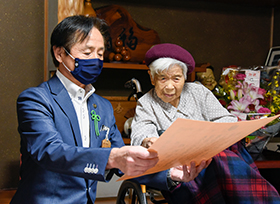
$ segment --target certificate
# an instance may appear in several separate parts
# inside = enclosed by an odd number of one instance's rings
[[[180,165],[189,165],[191,161],[195,161],[197,165],[203,160],[207,160],[244,138],[256,130],[264,126],[273,120],[280,116],[280,115],[272,117],[246,121],[241,121],[233,123],[219,123],[178,118],[156,141],[149,149],[149,151],[154,151],[158,153],[159,160],[156,165],[148,170],[143,174],[132,177],[129,177],[125,175],[118,180],[123,180],[141,176],[158,172]]]

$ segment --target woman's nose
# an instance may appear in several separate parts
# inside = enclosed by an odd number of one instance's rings
[[[174,87],[173,83],[172,82],[168,82],[165,87],[167,89],[173,89]]]

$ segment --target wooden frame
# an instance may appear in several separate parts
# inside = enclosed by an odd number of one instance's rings
[[[44,0],[44,81],[48,80],[50,76],[50,72],[55,71],[56,69],[53,65],[52,58],[50,54],[50,38],[52,31],[60,20],[68,16],[75,14],[75,13],[79,14],[84,11],[81,5],[82,3],[83,5],[84,0],[77,0],[73,1],[63,0]],[[65,5],[69,3],[67,2],[72,2],[72,7],[71,5],[67,11],[66,12]],[[59,8],[63,6],[65,7],[61,8]]]
[[[50,39],[51,33],[53,29],[57,24],[58,20],[57,14],[58,10],[58,0],[44,0],[44,79],[45,81],[49,79],[49,71],[54,71],[55,69],[55,67],[53,65],[52,58],[50,54]]]
[[[46,81],[46,78],[48,70],[47,68],[48,68],[47,58],[48,48],[48,43],[47,45],[48,39],[48,33],[47,35],[48,31],[48,0],[44,0],[44,81]]]
[[[277,66],[279,62],[280,58],[280,46],[278,46],[270,48],[265,64],[265,66]]]

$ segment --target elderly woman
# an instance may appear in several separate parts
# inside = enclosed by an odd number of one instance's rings
[[[139,99],[136,109],[136,113],[132,123],[131,141],[132,145],[140,145],[148,147],[156,141],[162,131],[166,130],[177,118],[184,118],[196,120],[218,122],[237,122],[236,117],[232,115],[222,106],[209,89],[200,84],[192,83],[186,83],[187,75],[191,73],[195,67],[195,63],[193,58],[189,52],[177,45],[165,43],[153,46],[146,54],[145,61],[150,70],[149,71],[151,82],[155,87]],[[238,203],[280,203],[279,195],[273,186],[266,181],[260,174],[251,157],[241,143],[237,143],[213,157],[210,165],[206,168],[202,170],[194,180],[186,182],[175,175],[172,168],[168,175],[171,180],[179,186],[172,190],[161,189],[165,197],[169,203],[215,203],[219,204]]]

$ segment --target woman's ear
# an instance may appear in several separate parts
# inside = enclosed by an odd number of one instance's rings
[[[155,82],[154,84],[154,79],[152,75],[150,70],[149,69],[148,73],[150,77],[151,83],[154,87]]]
[[[62,61],[62,53],[65,51],[61,48],[63,47],[59,47],[53,46],[53,49],[52,47],[54,54],[54,55],[57,61],[61,63]]]

